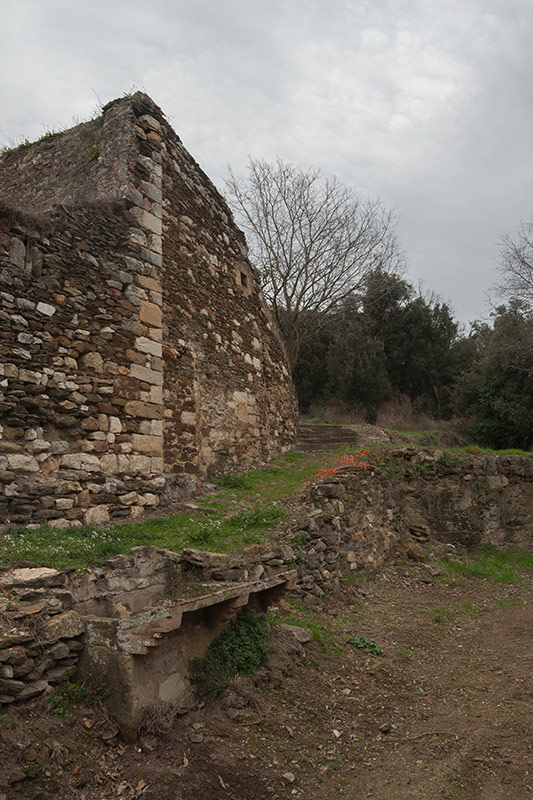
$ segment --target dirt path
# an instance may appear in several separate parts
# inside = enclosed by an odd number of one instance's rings
[[[173,730],[163,736],[145,735],[136,746],[123,746],[114,738],[104,741],[108,726],[93,707],[73,709],[72,716],[52,718],[38,703],[10,711],[0,727],[0,798],[76,798],[91,800],[142,797],[148,800],[271,800],[295,797],[317,800],[337,798],[372,798],[376,800],[428,800],[435,797],[462,800],[520,800],[533,797],[532,674],[533,586],[529,584],[502,584],[461,577],[431,576],[426,566],[393,566],[357,587],[347,586],[343,599],[331,602],[320,615],[299,611],[299,622],[308,623],[318,637],[303,646],[276,624],[271,661],[251,679],[238,679],[224,696],[192,715],[179,719]],[[347,638],[365,636],[384,650],[381,656],[371,655],[347,642]],[[2,788],[16,772],[20,780]]]

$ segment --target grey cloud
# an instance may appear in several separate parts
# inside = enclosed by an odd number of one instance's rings
[[[0,86],[0,142],[10,143],[91,115],[97,105],[136,87],[146,90],[164,109],[180,136],[209,175],[221,186],[226,162],[242,173],[249,154],[269,159],[277,155],[305,166],[312,163],[396,207],[401,215],[400,231],[409,258],[409,276],[448,297],[464,321],[484,313],[486,291],[493,280],[497,237],[531,214],[531,180],[530,133],[533,121],[532,82],[533,7],[530,0],[275,0],[158,0],[148,3],[135,0],[4,0],[0,36],[0,66],[4,79]]]

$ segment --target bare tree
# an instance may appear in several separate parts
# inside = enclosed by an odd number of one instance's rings
[[[251,259],[261,270],[265,295],[272,308],[284,337],[291,368],[295,365],[301,345],[310,334],[320,328],[329,312],[351,293],[361,287],[368,272],[377,269],[388,272],[398,272],[403,260],[395,234],[396,214],[381,204],[380,200],[363,200],[335,177],[323,177],[318,169],[303,170],[279,160],[273,163],[250,159],[247,180],[238,180],[230,170],[226,185],[230,203],[236,211],[249,243]]]
[[[496,289],[505,297],[514,298],[533,307],[533,221],[521,224],[516,234],[508,234],[500,238],[500,248],[502,276]]]

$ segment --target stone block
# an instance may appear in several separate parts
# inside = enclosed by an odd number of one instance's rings
[[[129,464],[129,471],[134,474],[150,475],[152,470],[151,459],[148,455],[131,454]]]
[[[155,327],[159,328],[162,327],[162,311],[161,307],[151,302],[144,300],[142,300],[140,304],[139,313],[139,317],[140,321],[145,323],[151,327]]]
[[[74,505],[74,500],[71,498],[57,498],[55,502],[56,509],[62,510],[71,509]]]
[[[125,375],[118,375],[113,380],[113,392],[115,396],[126,399],[138,399],[139,395],[139,379]]]
[[[105,474],[115,474],[118,470],[118,464],[117,455],[113,453],[103,455],[100,460],[101,471]]]
[[[132,207],[129,211],[130,215],[140,227],[153,233],[160,236],[162,233],[162,220],[154,215],[137,207]]]
[[[48,642],[56,642],[61,639],[66,638],[71,638],[79,635],[85,631],[85,624],[82,617],[75,610],[70,610],[49,619],[43,629],[43,633],[44,639]]]
[[[94,472],[100,472],[101,468],[99,458],[95,455],[85,453],[81,453],[80,456],[81,469],[85,471]]]
[[[161,436],[134,434],[132,436],[132,444],[134,451],[152,456],[162,456],[163,452],[163,437]]]
[[[146,337],[138,337],[135,342],[135,347],[139,352],[149,354],[154,356],[161,357],[162,355],[162,344],[158,342],[152,340]]]
[[[143,275],[136,275],[135,279],[137,283],[141,288],[162,293],[163,290],[162,285],[159,281],[151,277]]]
[[[98,373],[102,373],[104,369],[104,364],[102,356],[97,352],[87,352],[79,359],[80,365],[83,369],[96,372]]]
[[[22,240],[15,237],[13,237],[10,242],[9,253],[9,258],[11,263],[20,269],[24,271],[26,260],[26,248]]]
[[[39,471],[39,465],[37,461],[33,456],[21,454],[8,454],[7,459],[9,469],[16,471],[33,472]]]
[[[119,417],[111,416],[109,418],[109,432],[114,434],[118,434],[122,432],[122,423]]]
[[[152,493],[145,493],[143,497],[144,501],[144,504],[148,506],[154,506],[159,504],[159,497],[156,495]]]
[[[157,436],[163,436],[163,420],[152,420],[150,424],[150,429],[151,427],[150,434]]]
[[[120,453],[117,457],[118,465],[118,473],[122,474],[127,473],[131,471],[131,455],[127,454]],[[131,443],[129,446],[131,447]]]
[[[163,386],[163,374],[162,372],[150,369],[137,364],[132,364],[130,368],[130,376],[138,379],[147,383],[159,386]]]
[[[163,412],[162,406],[143,402],[144,401],[129,401],[124,408],[126,414],[136,417],[140,417],[146,419],[161,419]]]
[[[129,506],[135,505],[138,502],[139,496],[136,492],[132,491],[118,497],[119,501],[122,505]]]
[[[107,505],[97,505],[90,508],[85,512],[84,521],[86,525],[100,525],[109,522],[109,511]]]
[[[50,304],[42,302],[38,302],[36,306],[36,311],[41,314],[49,317],[53,316],[56,312],[56,308]]]
[[[65,469],[77,470],[81,470],[81,453],[67,453],[61,457],[60,462],[61,467]]]

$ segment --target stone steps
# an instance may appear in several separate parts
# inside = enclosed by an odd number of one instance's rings
[[[329,424],[325,425],[310,423],[299,423],[297,427],[297,435],[292,449],[301,452],[324,451],[328,451],[341,448],[343,445],[349,446],[358,444],[359,438],[357,431],[338,425]]]

